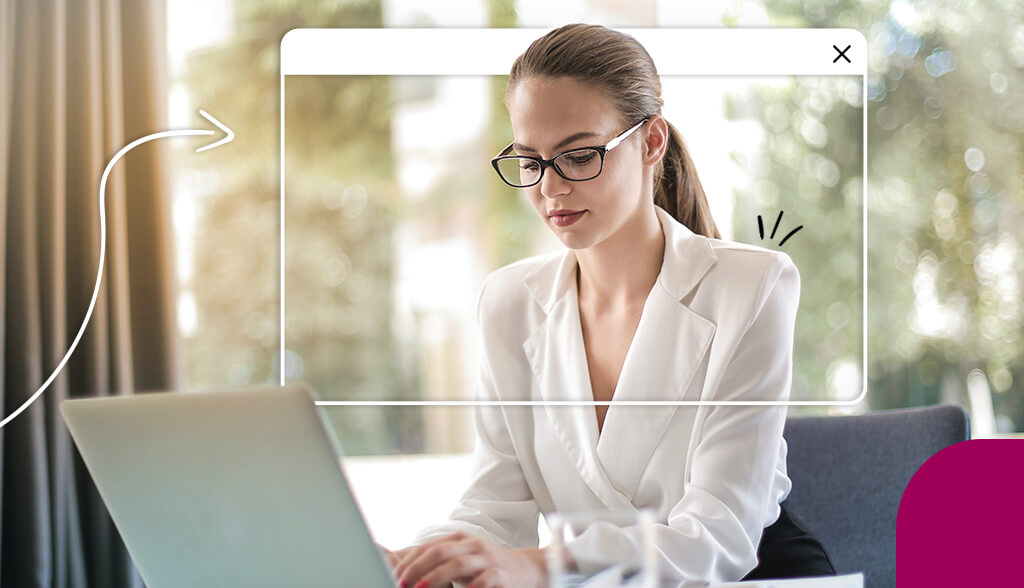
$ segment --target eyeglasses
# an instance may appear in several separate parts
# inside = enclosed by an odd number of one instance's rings
[[[594,146],[577,148],[557,154],[549,159],[519,155],[509,155],[514,145],[510,144],[491,160],[492,165],[503,181],[512,187],[521,188],[529,187],[540,183],[546,168],[550,166],[563,178],[570,181],[587,181],[595,178],[602,172],[605,154],[620,144],[649,119],[645,118],[613,139],[603,146]]]

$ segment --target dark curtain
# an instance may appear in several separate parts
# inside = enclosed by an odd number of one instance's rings
[[[166,53],[163,0],[0,0],[0,259],[4,264],[0,276],[0,379],[0,406],[4,417],[19,408],[54,370],[77,334],[91,299],[99,260],[98,187],[103,168],[116,151],[133,139],[166,129]],[[107,246],[105,270],[92,319],[69,363],[44,394],[0,431],[0,500],[0,583],[6,587],[122,587],[143,585],[58,413],[59,402],[70,397],[118,395],[178,387],[180,370],[176,324],[169,191],[165,168],[166,144],[158,140],[135,149],[115,167],[106,190]]]

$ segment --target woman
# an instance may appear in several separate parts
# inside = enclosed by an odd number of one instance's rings
[[[678,132],[661,115],[660,83],[651,57],[632,37],[598,26],[569,24],[535,41],[514,63],[505,95],[515,139],[492,163],[504,181],[522,189],[545,224],[567,246],[567,251],[526,259],[493,272],[484,282],[477,306],[482,339],[480,395],[487,400],[628,400],[783,401],[789,398],[794,324],[799,295],[799,274],[783,253],[721,240],[693,165]],[[733,581],[745,578],[835,574],[821,545],[791,521],[781,506],[792,485],[786,474],[785,406],[762,405],[594,406],[481,406],[474,414],[478,436],[473,481],[447,523],[423,531],[414,546],[388,555],[401,587],[434,588],[455,582],[477,588],[546,586],[545,560],[536,533],[538,513],[652,508],[659,518],[656,535],[661,573],[682,580]],[[569,568],[590,574],[612,563],[637,561],[640,528],[593,525],[567,546]]]

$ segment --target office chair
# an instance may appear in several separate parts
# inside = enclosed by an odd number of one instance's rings
[[[969,420],[963,408],[954,404],[928,407],[882,411],[856,416],[824,417],[794,417],[787,419],[784,431],[788,446],[787,468],[794,487],[784,503],[788,512],[823,544],[838,574],[864,572],[865,588],[890,588],[896,584],[896,532],[897,512],[903,491],[918,468],[938,451],[957,442],[969,439]]]

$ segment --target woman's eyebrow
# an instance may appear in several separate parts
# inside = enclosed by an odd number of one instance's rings
[[[583,138],[600,136],[598,133],[591,131],[576,133],[564,139],[554,146],[553,149],[556,152],[567,145]],[[536,153],[540,153],[537,150],[514,142],[513,144],[513,148],[518,151],[527,151]]]

